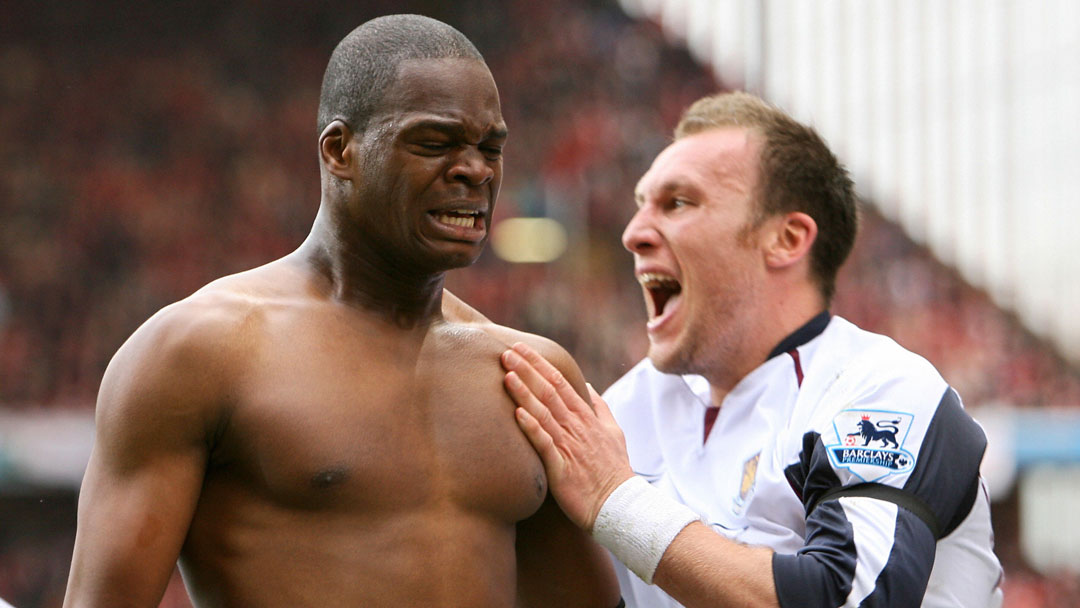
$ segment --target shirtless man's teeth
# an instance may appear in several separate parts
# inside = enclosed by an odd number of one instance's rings
[[[465,227],[473,227],[479,214],[477,212],[462,210],[446,213],[440,213],[436,214],[436,219],[441,223],[454,226]]]

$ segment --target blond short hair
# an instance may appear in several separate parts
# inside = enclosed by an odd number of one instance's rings
[[[858,224],[857,200],[852,182],[847,171],[813,128],[799,123],[779,108],[750,93],[734,92],[705,97],[692,104],[684,113],[675,130],[676,140],[716,128],[746,128],[762,137],[758,192],[757,222],[778,214],[799,211],[810,215],[818,225],[818,235],[811,249],[811,270],[827,305],[835,292],[836,275],[853,247]]]

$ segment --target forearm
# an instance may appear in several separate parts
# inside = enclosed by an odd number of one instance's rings
[[[592,532],[596,539],[645,582],[655,584],[690,608],[697,606],[778,606],[772,575],[771,560],[772,552],[768,549],[747,547],[731,541],[702,524],[698,514],[639,477],[634,477],[621,484],[607,499],[599,511]]]
[[[722,536],[697,521],[683,529],[664,553],[653,577],[653,582],[688,608],[703,607],[779,607],[773,580],[772,551],[766,548],[741,545]]]
[[[889,503],[865,497],[849,498],[854,509],[846,512],[839,501],[830,501],[813,512],[806,546],[796,554],[775,554],[768,548],[746,546],[732,541],[703,525],[687,507],[636,477],[616,489],[602,507],[592,534],[646,583],[655,584],[688,608],[726,606],[772,607],[787,606],[838,606],[855,597],[869,601],[868,606],[917,606],[925,588],[933,562],[934,540],[928,529],[917,517]],[[883,580],[903,583],[880,586]]]

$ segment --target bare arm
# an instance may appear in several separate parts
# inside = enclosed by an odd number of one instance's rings
[[[585,533],[567,519],[553,499],[549,497],[539,511],[527,520],[519,523],[517,529],[518,591],[520,605],[525,607],[574,606],[601,608],[614,608],[619,602],[618,586],[608,554]]]
[[[620,600],[618,585],[608,553],[585,532],[569,520],[550,494],[536,514],[518,524],[516,547],[518,570],[518,604],[524,607],[545,607],[549,606],[614,608]],[[581,395],[587,395],[584,378],[570,355],[553,341],[495,324],[445,289],[441,308],[447,321],[478,325],[508,347],[517,341],[525,340],[554,363],[570,381],[573,389]]]
[[[654,575],[653,582],[685,606],[692,608],[699,606],[722,607],[779,606],[773,581],[772,550],[738,544],[711,530],[702,523],[693,523],[682,530],[665,552]]]
[[[95,444],[80,493],[76,542],[64,607],[147,607],[158,606],[188,530],[201,487],[214,422],[208,404],[217,402],[218,383],[213,373],[221,368],[203,358],[209,345],[198,344],[200,330],[189,325],[189,315],[173,310],[161,313],[137,331],[114,357],[103,379],[97,403]]]
[[[586,530],[591,530],[602,505],[620,484],[633,476],[622,434],[603,400],[591,392],[592,406],[575,391],[558,370],[532,350],[515,344],[514,350],[505,354],[503,360],[508,370],[507,388],[518,404],[518,421],[544,460],[553,493],[570,519]],[[772,575],[772,553],[769,549],[747,547],[728,540],[699,523],[692,523],[680,531],[662,555],[652,581],[686,606],[778,606]]]
[[[518,586],[519,602],[524,606],[549,606],[613,608],[619,603],[619,592],[609,556],[587,533],[569,520],[551,495],[535,515],[519,524],[517,530]],[[562,371],[578,394],[586,395],[584,379],[577,365],[565,350],[550,341],[533,341]]]

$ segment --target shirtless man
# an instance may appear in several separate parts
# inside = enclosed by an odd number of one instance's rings
[[[177,558],[191,598],[198,607],[513,606],[615,606],[620,600],[608,556],[563,516],[548,494],[542,463],[514,421],[514,405],[504,391],[499,356],[513,341],[524,340],[548,355],[583,393],[582,375],[566,352],[548,340],[496,326],[443,290],[445,271],[472,263],[482,251],[500,184],[505,130],[496,87],[482,57],[463,35],[443,23],[414,15],[371,20],[348,35],[333,53],[324,80],[318,114],[322,201],[310,235],[295,252],[254,270],[223,278],[153,316],[121,347],[105,374],[98,398],[96,442],[80,497],[78,530],[65,607],[157,606]]]

